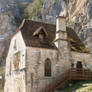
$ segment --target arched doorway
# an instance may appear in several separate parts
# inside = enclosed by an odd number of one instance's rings
[[[80,61],[78,61],[76,65],[77,70],[78,68],[81,69],[83,68],[82,62]]]

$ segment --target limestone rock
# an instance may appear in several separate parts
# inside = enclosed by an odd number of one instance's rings
[[[46,22],[46,21],[50,23],[54,23],[55,25],[56,19],[56,15],[64,15],[64,13],[67,18],[68,22],[68,24],[71,23],[74,25],[74,28],[77,34],[78,34],[82,41],[84,41],[85,44],[90,50],[92,46],[92,41],[88,39],[91,39],[92,38],[91,34],[92,36],[92,0],[46,0],[45,1],[43,9],[43,21]],[[51,2],[53,1],[53,3]],[[92,50],[91,51],[92,53]]]
[[[10,40],[8,39],[12,36],[16,29],[16,26],[11,23],[13,21],[13,17],[8,15],[9,14],[1,14],[0,19],[0,58],[2,58],[2,55],[5,51],[6,46],[7,48],[6,42]]]

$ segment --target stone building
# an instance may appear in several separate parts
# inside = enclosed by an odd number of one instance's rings
[[[43,88],[52,81],[56,79],[57,77],[58,76],[68,69],[72,68],[70,67],[79,68],[84,68],[91,69],[92,67],[92,57],[88,50],[81,41],[71,27],[67,27],[66,24],[66,18],[64,17],[59,17],[61,16],[57,17],[57,22],[56,26],[51,24],[45,24],[45,23],[28,20],[24,20],[18,29],[16,33],[12,38],[11,40],[9,49],[8,54],[6,60],[6,66],[5,83],[5,87],[4,92],[39,92],[40,89]]]

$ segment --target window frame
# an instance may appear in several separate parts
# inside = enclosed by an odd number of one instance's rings
[[[14,53],[14,57],[13,62],[14,66],[14,70],[18,70],[19,68],[19,64],[21,60],[20,54],[21,54],[19,50],[18,52]],[[16,56],[17,54],[17,58]]]
[[[52,75],[52,64],[50,59],[48,57],[45,61],[44,66],[44,76],[47,77],[51,77]],[[47,66],[48,65],[50,66]]]

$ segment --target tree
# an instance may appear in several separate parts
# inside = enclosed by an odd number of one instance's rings
[[[28,7],[26,7],[25,11],[24,15],[25,14],[24,16],[28,19],[33,19],[37,16],[40,16],[41,15],[41,11],[43,7],[44,0],[35,0],[33,3],[28,5]]]

